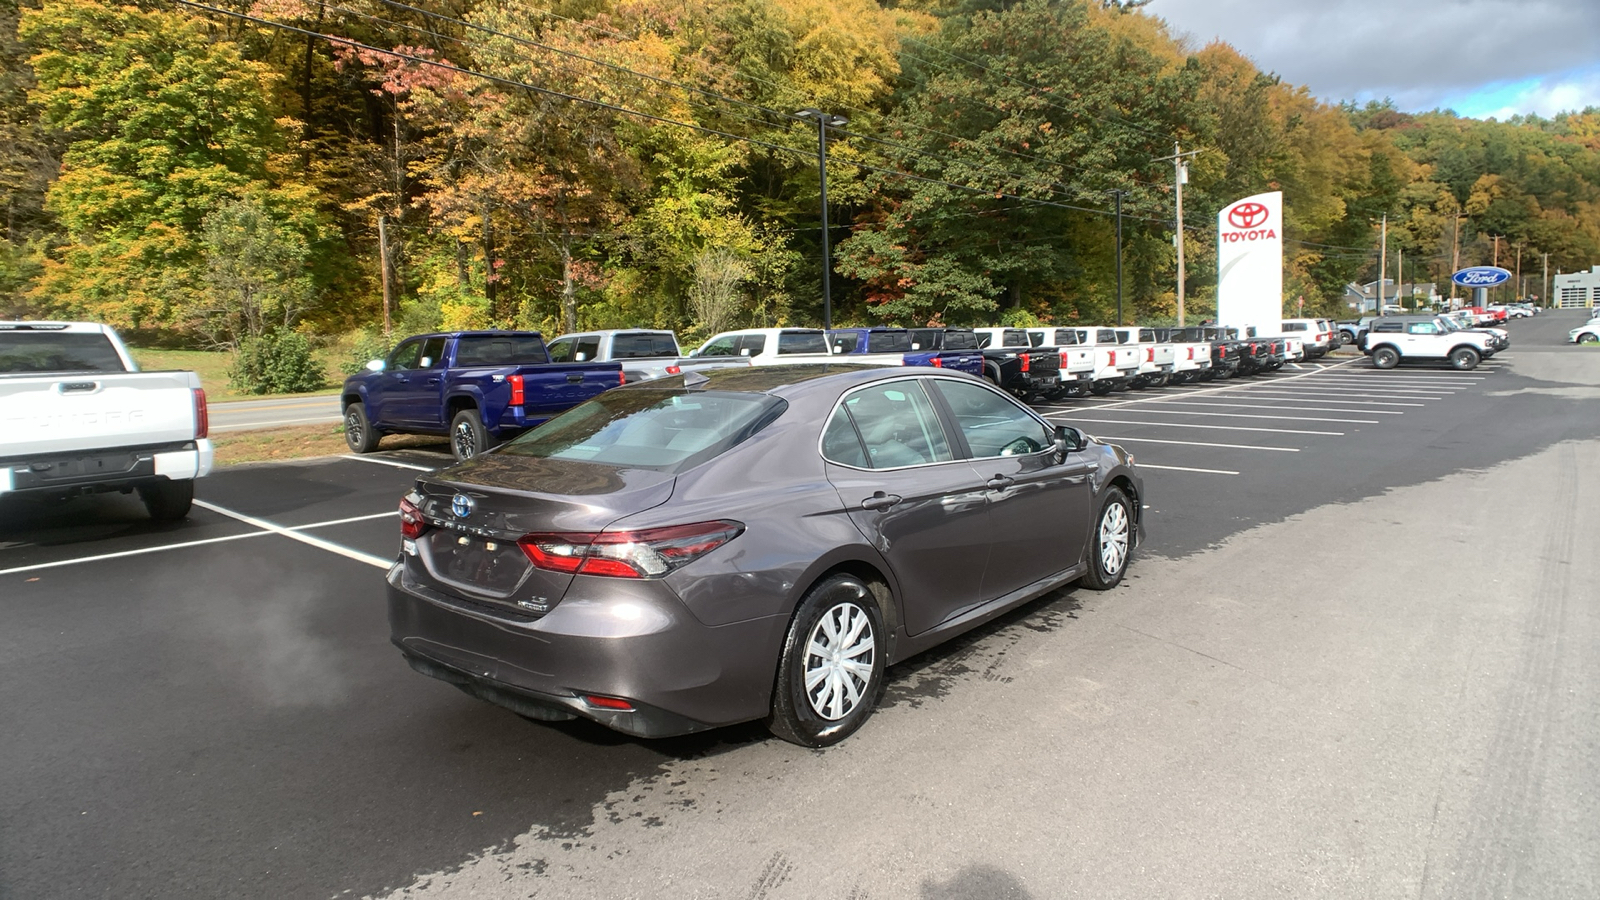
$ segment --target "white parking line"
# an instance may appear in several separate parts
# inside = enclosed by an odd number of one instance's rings
[[[1194,441],[1182,441],[1136,437],[1116,437],[1101,435],[1095,435],[1097,440],[1149,443],[1185,446],[1195,446],[1219,448],[1282,452],[1300,452],[1300,448],[1291,448],[1223,443],[1213,443]]]
[[[1305,397],[1289,394],[1276,394],[1260,392],[1242,395],[1252,399],[1263,399],[1286,403],[1323,403],[1334,402],[1351,405],[1376,406],[1426,407],[1428,403],[1346,399],[1346,395],[1331,395],[1331,397]]]
[[[1442,400],[1446,397],[1442,395],[1403,394],[1391,392],[1380,393],[1330,390],[1303,389],[1297,388],[1291,389],[1285,388],[1275,389],[1278,396],[1286,395],[1324,398],[1319,402],[1328,402],[1328,398],[1341,399],[1346,397],[1389,400]],[[1274,392],[1274,389],[1264,389],[1240,392],[1240,396],[1258,396]]]
[[[260,530],[246,533],[139,549],[23,566],[0,570],[0,575],[4,575],[67,566],[83,563],[128,557],[265,536],[276,533],[270,530]],[[353,522],[397,516],[397,510],[383,513],[320,522],[297,526],[287,529],[291,531],[306,530]],[[195,501],[197,505],[210,507],[200,501]]]
[[[341,458],[412,470],[430,472],[437,470],[434,468],[406,463],[379,457],[374,457],[351,454],[344,454]]]
[[[1183,390],[1190,394],[1205,394],[1222,392],[1234,389],[1236,385],[1223,385],[1212,387],[1172,386]],[[1159,401],[1164,398],[1160,395],[1153,395],[1135,399],[1123,400],[1101,405],[1095,408],[1105,408]],[[1274,379],[1274,383],[1281,383],[1313,377],[1322,373],[1313,371]],[[1356,360],[1351,360],[1335,364],[1328,368],[1335,368],[1346,365]],[[1054,406],[1041,408],[1063,408]]]
[[[1235,476],[1242,474],[1238,471],[1162,465],[1146,463],[1138,463],[1138,468],[1189,472]]]
[[[1380,424],[1379,420],[1351,419],[1318,417],[1286,416],[1208,412],[1199,412],[1183,410],[1163,408],[1151,408],[1130,411],[1136,413],[1148,413],[1178,415],[1271,420],[1324,422],[1358,424]]]
[[[1231,402],[1213,402],[1177,400],[1163,401],[1163,406],[1184,406],[1214,408],[1239,408],[1284,411],[1307,411],[1345,413],[1404,415],[1402,411],[1386,410],[1368,410],[1310,407],[1277,406]]]
[[[196,499],[195,505],[272,533],[358,561],[387,570],[393,563],[393,559],[380,557],[309,535],[299,533],[295,530],[274,524],[265,520],[234,511]]]
[[[1331,436],[1343,436],[1345,432],[1264,428],[1240,426],[1222,426],[1197,424],[1156,422],[1132,420],[1116,420],[1073,418],[1073,422],[1090,422],[1116,424],[1126,424],[1140,426],[1220,430],[1291,434]],[[1052,414],[1046,418],[1052,418],[1063,414]]]

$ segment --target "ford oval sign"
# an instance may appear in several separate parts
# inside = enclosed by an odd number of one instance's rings
[[[1486,288],[1499,285],[1509,280],[1512,276],[1511,272],[1503,268],[1492,266],[1476,266],[1463,269],[1455,273],[1452,277],[1452,281],[1459,286],[1471,288]]]

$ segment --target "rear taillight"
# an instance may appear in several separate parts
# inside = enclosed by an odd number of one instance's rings
[[[194,440],[200,440],[208,437],[209,428],[208,407],[206,396],[203,388],[193,388],[192,393],[195,427]]]
[[[1061,368],[1067,368],[1069,365],[1069,351],[1062,350],[1059,355]]]
[[[1154,358],[1154,347],[1150,348],[1147,348],[1147,361],[1153,362]]]
[[[1031,357],[1025,353],[1020,355],[1021,363],[1021,370],[1024,374],[1030,372]]]
[[[724,520],[624,532],[529,534],[517,541],[534,567],[557,572],[627,578],[657,577],[688,564],[738,536],[745,529],[741,523]]]
[[[625,372],[619,371],[618,376],[618,385],[626,385],[626,376]]]
[[[402,538],[413,540],[421,536],[426,530],[428,526],[419,508],[407,499],[401,498],[399,505]]]
[[[510,385],[510,405],[515,406],[521,406],[525,404],[525,392],[524,377],[521,375],[510,375],[507,380]]]
[[[936,356],[931,358],[932,367],[941,368],[943,367],[942,359]]]
[[[1218,349],[1218,354],[1219,358],[1225,358],[1227,354],[1226,347],[1221,345]]]
[[[1191,361],[1195,359],[1195,349],[1189,346],[1187,359]]]

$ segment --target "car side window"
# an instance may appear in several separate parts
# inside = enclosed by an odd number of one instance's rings
[[[1437,325],[1432,322],[1419,322],[1417,323],[1410,323],[1407,327],[1407,333],[1422,335],[1430,335],[1439,333]]]
[[[1373,324],[1371,331],[1378,333],[1398,333],[1402,331],[1402,327],[1400,323],[1396,322],[1377,322]]]
[[[739,348],[739,353],[752,358],[761,355],[764,351],[766,343],[766,336],[758,334],[744,336],[740,339]]]
[[[561,338],[550,342],[546,347],[551,363],[567,363],[572,362],[576,341],[572,338]]]
[[[429,368],[442,367],[446,341],[445,337],[433,337],[427,339],[422,346],[421,357],[418,363],[417,368]]]
[[[836,409],[823,434],[822,451],[824,458],[831,462],[861,468],[871,468],[868,458],[846,408],[842,405]]]
[[[704,345],[700,355],[705,356],[731,356],[738,355],[738,348],[739,335],[729,335],[717,338]]]
[[[1076,345],[1078,342],[1076,332],[1066,329],[1055,329],[1055,344],[1058,346]]]
[[[918,380],[907,379],[869,386],[848,394],[841,405],[860,436],[869,468],[884,469],[951,461],[955,457],[932,404]]]
[[[1029,454],[1052,448],[1055,436],[1032,413],[1011,399],[980,385],[939,378],[935,384],[951,409],[974,459]]]
[[[1115,344],[1119,343],[1118,337],[1115,331],[1110,329],[1098,329],[1096,339],[1097,343],[1108,344]]]
[[[826,335],[820,332],[779,332],[777,344],[777,354],[789,354],[829,353],[829,347]],[[765,337],[760,338],[764,345]]]
[[[395,349],[389,359],[387,368],[392,371],[416,369],[423,350],[423,340],[417,339],[404,342]]]
[[[574,361],[594,361],[599,354],[599,345],[600,341],[598,335],[579,339],[576,344],[574,356]]]

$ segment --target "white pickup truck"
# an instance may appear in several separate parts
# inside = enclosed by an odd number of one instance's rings
[[[1106,327],[1075,327],[1071,328],[1075,333],[1078,347],[1093,350],[1095,355],[1095,372],[1090,390],[1092,394],[1103,395],[1116,390],[1125,390],[1138,374],[1140,364],[1138,351],[1134,348],[1123,348],[1114,329]]]
[[[720,357],[690,357],[682,355],[674,332],[665,330],[628,329],[563,334],[547,342],[546,348],[552,363],[591,362],[620,362],[626,383],[632,383],[695,371],[729,367],[747,367],[752,363],[748,357],[731,354]]]
[[[1176,352],[1174,344],[1157,341],[1153,328],[1130,326],[1123,326],[1115,329],[1119,341],[1123,346],[1138,349],[1140,366],[1137,378],[1131,384],[1135,387],[1153,386],[1158,387],[1166,384],[1175,370],[1176,364]]]
[[[1037,347],[1054,346],[1060,350],[1060,381],[1069,392],[1075,394],[1089,392],[1096,377],[1097,369],[1097,350],[1093,347],[1079,345],[1077,333],[1078,329],[1063,327],[1030,327],[1025,329],[1032,344]]]
[[[153,520],[170,522],[187,516],[193,497],[194,480],[209,473],[213,464],[206,401],[198,376],[191,372],[140,372],[114,330],[99,324],[52,322],[0,322],[0,499],[17,495],[47,500],[100,492],[137,492]]]
[[[715,335],[688,355],[693,358],[730,357],[747,357],[751,366],[761,366],[809,363],[825,363],[834,361],[827,334],[820,329],[794,328],[760,328],[723,332]]]

